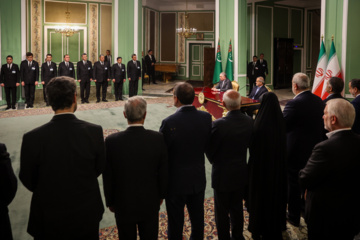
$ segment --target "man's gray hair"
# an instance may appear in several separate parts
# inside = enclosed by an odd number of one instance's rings
[[[353,105],[348,101],[344,99],[340,98],[336,98],[338,99],[333,99],[328,101],[327,104],[327,109],[329,116],[336,116],[339,125],[344,128],[351,128],[355,120],[355,109]]]
[[[105,57],[102,53],[101,55],[100,53],[99,58],[104,57]]]
[[[146,101],[141,97],[139,96],[136,96],[129,98],[126,102],[124,106],[124,111],[129,122],[135,122],[139,121],[143,119],[146,113],[147,105]]]
[[[304,90],[309,88],[309,82],[310,82],[309,78],[306,74],[302,73],[298,73],[294,74],[292,81],[297,85],[300,90]]]
[[[261,77],[259,77],[255,80],[260,80],[258,81],[262,82],[263,86],[265,83],[265,82],[264,78],[260,76]]]
[[[226,77],[227,77],[227,76],[225,72],[221,72],[220,75]]]
[[[223,101],[225,104],[227,109],[231,111],[232,110],[237,110],[241,108],[241,97],[240,93],[234,90],[230,89],[225,92],[223,96]]]

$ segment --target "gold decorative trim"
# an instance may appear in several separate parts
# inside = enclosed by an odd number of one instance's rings
[[[185,37],[181,36],[178,36],[178,62],[180,63],[184,63],[185,61]],[[185,13],[183,12],[179,12],[178,15],[178,28],[184,28],[185,26]]]
[[[209,113],[210,114],[212,118],[212,121],[215,121],[216,119],[212,114],[208,112],[208,110],[202,105],[201,107],[197,108],[197,110]]]
[[[198,100],[200,104],[203,104],[205,100],[205,96],[204,96],[203,92],[200,92],[198,96]]]
[[[38,61],[40,64],[42,61],[42,20],[41,16],[42,8],[41,0],[31,0],[31,51],[34,56],[34,60]]]
[[[97,61],[98,57],[98,4],[89,4],[89,30],[89,60],[93,62]]]

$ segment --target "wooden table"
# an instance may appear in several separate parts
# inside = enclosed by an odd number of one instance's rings
[[[179,64],[163,63],[156,63],[155,66],[155,71],[163,73],[163,81],[167,83],[171,78],[171,75],[178,72],[178,68]]]
[[[223,96],[224,92],[217,92],[210,90],[212,89],[208,87],[200,88],[202,87],[198,88],[194,88],[195,92],[195,97],[194,101],[192,105],[196,107],[198,110],[205,111],[211,114],[213,120],[226,116],[227,112],[228,112],[224,106],[223,105]],[[258,105],[261,103],[257,100],[255,100],[245,97],[241,96],[241,109],[244,111],[246,107],[254,105]]]

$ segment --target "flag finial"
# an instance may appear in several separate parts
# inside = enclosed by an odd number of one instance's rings
[[[332,42],[334,39],[334,35],[332,35]]]
[[[322,36],[321,34],[321,40],[325,39],[324,38],[323,34]]]

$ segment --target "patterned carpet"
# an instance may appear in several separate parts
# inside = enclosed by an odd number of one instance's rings
[[[206,198],[204,203],[205,213],[205,221],[204,239],[217,239],[217,232],[215,223],[214,206],[214,198]],[[307,228],[302,218],[301,220],[301,224],[299,228],[293,226],[287,223],[287,231],[283,233],[283,240],[303,240],[307,239]],[[159,212],[159,239],[163,240],[168,239],[167,234],[167,212]],[[100,240],[116,240],[118,239],[116,226],[111,226],[100,230]],[[186,240],[190,238],[191,230],[191,225],[188,213],[185,207],[185,222],[184,226],[183,239]],[[251,240],[251,233],[247,230],[249,221],[249,215],[244,207],[244,216],[245,220],[244,229],[244,236],[246,240]]]

